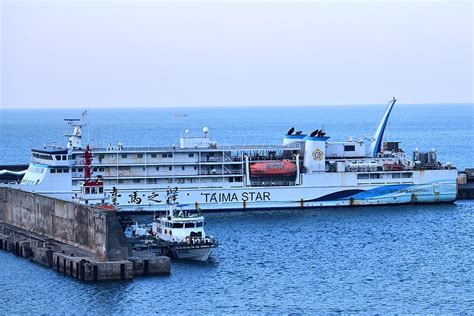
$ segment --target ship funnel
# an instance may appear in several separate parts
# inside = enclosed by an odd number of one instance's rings
[[[380,120],[370,147],[369,151],[369,155],[372,157],[376,157],[379,152],[380,154],[383,135],[391,112],[396,102],[395,96],[389,103],[385,111]]]
[[[322,136],[314,137],[309,136],[305,138],[304,160],[303,162],[305,169],[306,167],[306,172],[310,173],[317,172],[325,172],[325,156],[326,142],[329,137]]]

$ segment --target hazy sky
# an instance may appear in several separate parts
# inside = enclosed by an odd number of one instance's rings
[[[404,102],[473,102],[473,2],[382,1],[348,2],[318,1],[239,2],[221,1],[201,2],[165,1],[33,1],[1,0],[1,107],[73,107],[268,105],[358,104],[384,103],[394,95]]]

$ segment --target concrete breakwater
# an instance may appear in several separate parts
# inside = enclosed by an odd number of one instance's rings
[[[121,228],[114,212],[94,207],[69,202],[9,188],[0,188],[0,249],[10,251],[17,255],[54,269],[61,273],[86,281],[93,281],[123,279],[132,279],[135,275],[152,274],[170,274],[170,258],[142,251],[133,251]]]

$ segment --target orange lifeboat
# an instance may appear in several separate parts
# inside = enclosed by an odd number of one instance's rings
[[[293,176],[296,172],[296,164],[287,160],[277,161],[257,162],[250,164],[250,171],[251,175],[255,177],[278,176]]]

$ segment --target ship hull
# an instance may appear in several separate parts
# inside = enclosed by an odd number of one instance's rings
[[[427,203],[441,203],[454,202],[457,194],[456,175],[457,171],[453,170],[415,171],[412,181],[392,183],[383,182],[375,183],[368,181],[358,181],[355,175],[347,174],[331,175],[327,173],[304,178],[307,185],[281,186],[235,187],[228,188],[220,187],[211,188],[179,187],[180,197],[179,202],[185,209],[207,211],[243,210],[328,207],[351,206],[384,205]],[[112,187],[106,187],[106,193],[116,206],[118,212],[142,212],[165,211],[166,207],[165,199],[167,187],[155,187],[151,185],[138,188],[123,186],[116,186],[116,192],[112,191]],[[67,200],[73,196],[75,192],[59,192],[35,191],[39,193]],[[327,183],[323,187],[317,183]]]
[[[171,247],[171,253],[174,258],[201,261],[207,261],[214,250],[216,246],[212,245],[191,246],[187,245],[177,245]]]

